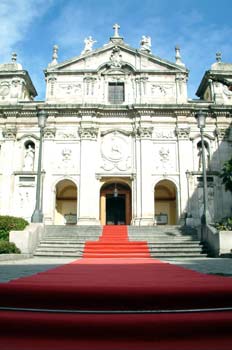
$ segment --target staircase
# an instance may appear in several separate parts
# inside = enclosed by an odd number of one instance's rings
[[[82,257],[84,246],[86,241],[97,241],[102,231],[102,226],[68,226],[54,225],[50,225],[45,227],[45,232],[37,248],[34,253],[34,256],[64,257]]]
[[[121,225],[108,225],[103,227],[102,234],[97,242],[92,242],[90,241],[86,243],[84,250],[83,258],[120,258],[150,258],[150,255],[148,247],[147,242],[139,242],[137,241],[133,242],[129,241],[128,236],[128,230],[127,226]]]
[[[128,229],[129,239],[132,241],[147,241],[149,248],[150,253],[152,257],[165,259],[172,258],[193,258],[206,257],[207,255],[204,250],[203,246],[200,242],[197,235],[196,229],[179,226],[166,226],[129,226]]]
[[[34,253],[35,256],[64,257],[82,257],[82,256],[95,258],[104,257],[148,257],[150,251],[150,255],[155,258],[169,259],[170,258],[196,258],[208,256],[204,251],[203,247],[198,239],[196,230],[177,226],[128,226],[129,241],[121,236],[120,231],[120,226],[115,226],[115,233],[111,231],[110,236],[102,235],[102,226],[66,226],[50,225],[45,227],[45,232],[37,248]],[[149,252],[144,248],[148,246]]]

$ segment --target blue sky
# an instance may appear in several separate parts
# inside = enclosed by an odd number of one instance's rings
[[[175,44],[180,45],[182,60],[190,71],[188,86],[188,94],[190,98],[196,98],[195,93],[205,71],[210,69],[211,64],[215,62],[215,53],[220,50],[223,62],[232,62],[232,29],[231,20],[232,4],[231,0],[222,0],[218,2],[210,0],[122,0],[0,0],[0,63],[9,62],[13,51],[18,54],[18,60],[29,73],[38,92],[38,100],[44,99],[45,91],[45,84],[43,71],[51,60],[52,48],[55,43],[59,46],[58,61],[61,62],[80,54],[83,49],[85,37],[91,35],[97,42],[93,47],[98,48],[108,42],[110,37],[113,33],[112,25],[117,22],[121,25],[120,33],[124,38],[125,42],[137,49],[142,35],[149,35],[152,40],[152,53],[162,58],[175,62]]]

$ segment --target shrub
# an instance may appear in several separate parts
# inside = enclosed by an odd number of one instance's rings
[[[21,253],[19,249],[14,245],[16,244],[6,241],[2,240],[1,242],[0,240],[0,254],[6,254],[17,253]]]
[[[221,220],[221,221],[216,223],[215,226],[218,229],[216,230],[222,231],[226,230],[231,231],[232,229],[232,217],[226,217]]]
[[[22,230],[29,224],[25,219],[17,217],[9,216],[0,216],[0,240],[8,240],[9,238],[9,232],[12,230]]]

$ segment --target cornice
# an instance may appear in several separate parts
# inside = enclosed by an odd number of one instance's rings
[[[207,113],[211,118],[220,117],[232,118],[232,105],[224,106],[226,105],[213,105],[210,103],[195,103],[193,102],[180,105],[170,104],[145,104],[123,105],[113,105],[91,104],[50,104],[38,102],[38,103],[32,102],[34,103],[21,103],[13,105],[0,105],[0,118],[33,118],[37,116],[38,109],[42,109],[46,110],[49,116],[58,117],[73,116],[75,117],[90,116],[97,118],[114,117],[122,118],[120,117],[132,118],[144,115],[144,116],[148,115],[152,117],[158,116],[173,117],[175,118],[179,116],[189,117],[193,117],[197,111],[202,110]]]

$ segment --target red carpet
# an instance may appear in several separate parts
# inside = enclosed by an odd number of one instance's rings
[[[107,258],[86,258],[90,254],[95,254],[93,243],[87,242],[85,252],[85,258],[66,265],[31,276],[16,280],[0,285],[0,307],[30,308],[39,310],[37,312],[0,310],[0,343],[1,349],[16,350],[47,349],[66,350],[79,349],[100,350],[139,349],[143,350],[150,349],[210,349],[231,349],[232,343],[232,311],[214,311],[200,312],[196,309],[219,308],[231,307],[232,279],[202,274],[173,265],[149,258],[131,258],[131,254],[137,254],[137,243],[131,245],[127,238],[126,227],[105,227],[102,236],[95,244],[96,255],[100,256],[101,251],[107,252]],[[114,249],[104,250],[104,244],[109,244],[116,240]],[[146,244],[142,243],[143,253],[149,256]],[[186,309],[192,309],[196,312],[186,312]],[[125,311],[119,315],[112,312]],[[45,309],[53,310],[52,314]],[[174,311],[182,309],[182,313]],[[107,314],[101,313],[105,310]],[[108,257],[111,253],[113,257]]]
[[[88,242],[86,243],[83,257],[86,258],[146,258],[150,257],[147,242],[129,242],[126,227],[124,226],[112,226],[104,226],[102,235],[98,242]]]

